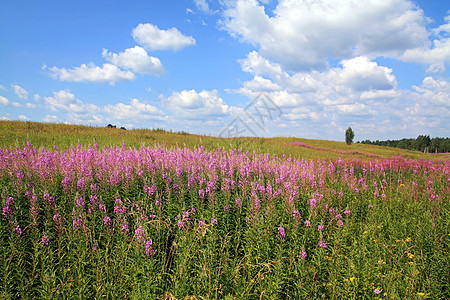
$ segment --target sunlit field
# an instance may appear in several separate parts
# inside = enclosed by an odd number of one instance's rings
[[[0,181],[2,213],[0,227],[0,263],[1,269],[0,298],[53,299],[394,299],[450,299],[450,161],[447,155],[429,155],[419,158],[422,154],[366,145],[345,147],[344,143],[311,141],[287,138],[233,140],[162,132],[99,128],[84,140],[77,140],[52,128],[58,125],[42,124],[43,140],[32,129],[40,124],[21,122],[30,128],[28,135],[22,130],[12,131],[9,123],[0,123],[3,140],[0,152]],[[138,139],[140,135],[154,136],[154,140],[148,142]],[[61,131],[77,128],[59,124]]]

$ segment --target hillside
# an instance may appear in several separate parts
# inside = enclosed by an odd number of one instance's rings
[[[285,155],[297,158],[314,159],[320,158],[324,159],[353,158],[361,159],[383,157],[401,156],[416,159],[424,158],[432,160],[449,159],[450,154],[426,154],[415,151],[372,145],[356,144],[348,145],[343,142],[316,140],[288,137],[265,138],[253,137],[227,138],[220,138],[190,134],[184,132],[178,133],[169,132],[161,129],[139,129],[127,130],[112,128],[62,124],[14,121],[0,121],[0,148],[12,148],[23,147],[28,141],[36,147],[53,148],[55,144],[59,150],[64,150],[80,144],[84,147],[93,146],[96,142],[99,148],[121,146],[124,142],[127,147],[136,148],[144,146],[164,145],[168,147],[187,147],[192,148],[202,146],[209,150],[220,148],[224,149],[239,148],[245,151],[254,151],[279,156]]]

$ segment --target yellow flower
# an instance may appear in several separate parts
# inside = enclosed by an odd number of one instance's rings
[[[415,258],[414,257],[414,255],[410,253],[408,253],[408,257],[411,259]]]
[[[351,268],[352,269],[356,267],[353,265],[350,266]]]
[[[405,241],[407,242],[411,242],[411,238],[408,237],[408,239],[407,237]]]
[[[419,296],[425,296],[425,293],[420,292],[416,294]]]
[[[352,283],[356,278],[355,277],[351,277],[350,280]]]

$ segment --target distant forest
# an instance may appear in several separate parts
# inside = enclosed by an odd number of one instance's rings
[[[450,138],[442,138],[436,137],[431,139],[429,135],[419,135],[416,139],[412,138],[406,138],[399,140],[393,140],[381,141],[377,140],[375,141],[365,140],[356,143],[384,146],[400,148],[425,152],[434,153],[439,153],[450,152]]]

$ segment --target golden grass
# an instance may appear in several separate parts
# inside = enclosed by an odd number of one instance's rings
[[[29,140],[35,147],[43,147],[50,150],[55,144],[61,151],[81,144],[85,148],[92,146],[97,143],[100,148],[121,146],[124,142],[127,147],[136,148],[147,146],[187,147],[191,148],[202,146],[211,150],[219,148],[225,149],[240,148],[244,151],[252,151],[279,156],[284,155],[297,158],[312,159],[321,159],[354,158],[365,159],[373,157],[390,157],[399,155],[415,159],[425,158],[433,160],[450,159],[449,153],[439,155],[433,154],[425,154],[420,152],[380,146],[357,144],[348,145],[343,142],[316,140],[289,137],[263,138],[248,137],[234,138],[220,138],[182,133],[174,133],[161,130],[144,129],[124,130],[113,128],[63,124],[59,123],[46,123],[15,121],[0,121],[0,148],[9,148],[24,147]],[[296,142],[307,144],[308,147],[293,144]]]

